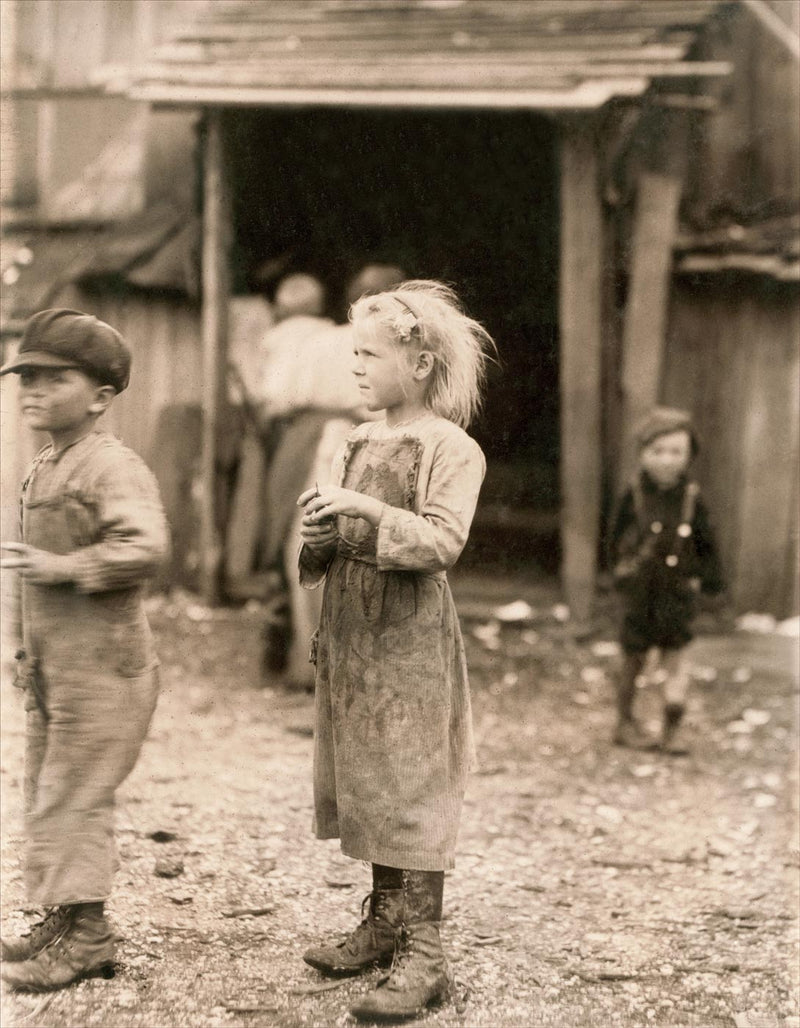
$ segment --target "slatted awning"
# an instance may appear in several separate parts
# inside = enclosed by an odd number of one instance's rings
[[[654,80],[696,81],[701,77],[725,75],[730,69],[726,63],[693,60],[692,47],[705,22],[732,7],[728,0],[212,0],[201,17],[180,29],[145,66],[136,69],[126,91],[135,99],[170,105],[257,105],[302,104],[527,108],[559,111],[597,108],[614,97],[640,96]]]

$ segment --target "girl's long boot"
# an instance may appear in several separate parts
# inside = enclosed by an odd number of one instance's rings
[[[623,665],[616,684],[617,721],[612,741],[617,745],[629,748],[644,750],[654,748],[655,742],[648,737],[634,717],[633,708],[636,690],[636,679],[643,669],[646,655],[641,653],[629,653],[624,656]]]
[[[442,915],[442,901],[444,872],[429,872],[410,870],[404,872],[404,918],[398,937],[397,950],[389,975],[380,981],[375,989],[368,993],[352,1006],[350,1012],[357,1019],[367,1021],[398,1021],[415,1016],[431,1004],[442,1000],[448,994],[450,982],[447,962],[441,946],[439,927]]]
[[[344,939],[338,942],[325,943],[308,949],[303,956],[305,962],[326,974],[333,976],[357,975],[375,965],[388,966],[394,954],[397,932],[401,923],[403,903],[402,870],[373,864],[373,889],[362,904],[362,916],[365,905],[369,904],[366,915],[358,926]]]

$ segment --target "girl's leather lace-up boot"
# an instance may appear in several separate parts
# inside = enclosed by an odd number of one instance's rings
[[[377,987],[363,997],[351,1007],[350,1012],[355,1018],[365,1021],[400,1021],[417,1015],[431,1004],[442,1001],[448,994],[450,987],[450,977],[439,934],[439,924],[442,912],[443,872],[406,871],[404,875],[404,922],[398,934],[397,950],[389,974],[378,983]]]
[[[13,963],[2,971],[2,978],[12,989],[30,992],[43,992],[61,989],[84,978],[99,976],[112,977],[115,952],[114,936],[103,914],[87,913],[79,909],[65,929],[33,957],[25,961]]]
[[[403,889],[375,889],[362,902],[362,916],[365,904],[369,903],[367,913],[358,926],[343,941],[311,947],[304,953],[303,958],[306,963],[328,975],[341,976],[358,974],[374,965],[387,966],[393,957],[397,930],[401,922],[403,898]]]
[[[36,923],[25,933],[20,936],[0,939],[0,956],[5,963],[22,962],[30,959],[62,933],[71,924],[72,910],[67,906],[51,907],[42,920]]]

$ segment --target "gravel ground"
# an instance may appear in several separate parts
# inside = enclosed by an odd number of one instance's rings
[[[480,767],[468,786],[455,872],[447,875],[443,935],[455,978],[454,997],[419,1021],[432,1026],[592,1028],[654,1025],[675,1028],[800,1028],[798,989],[797,640],[775,634],[702,635],[690,650],[694,682],[687,729],[693,753],[679,758],[621,751],[608,743],[613,719],[611,676],[618,659],[606,625],[579,643],[549,589],[528,590],[523,621],[505,624],[487,617],[494,603],[520,597],[507,584],[455,580],[468,646]],[[335,841],[319,842],[311,836],[312,699],[260,680],[259,610],[206,610],[187,597],[152,603],[163,666],[163,695],[141,761],[119,795],[118,836],[122,863],[109,913],[121,936],[118,975],[45,996],[4,995],[1,1016],[5,1026],[150,1028],[349,1025],[348,1004],[378,976],[329,983],[299,959],[308,943],[355,926],[370,882],[369,867],[342,857]],[[22,732],[19,697],[5,680],[2,691],[2,930],[13,933],[25,924],[20,871]],[[658,719],[658,684],[650,683],[639,692],[646,719]]]

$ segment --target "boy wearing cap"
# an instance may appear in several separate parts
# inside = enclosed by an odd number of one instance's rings
[[[671,753],[683,752],[675,740],[684,713],[689,680],[683,653],[692,636],[691,627],[698,592],[717,596],[725,589],[717,550],[706,507],[696,483],[688,478],[689,466],[698,449],[697,437],[688,412],[659,406],[643,421],[636,435],[639,453],[639,470],[621,498],[612,527],[610,565],[624,605],[621,638],[624,659],[617,685],[617,722],[613,738],[615,744],[640,749],[658,748]],[[659,648],[665,674],[663,726],[660,741],[649,739],[632,715],[637,676],[642,672],[648,650]]]
[[[103,913],[117,861],[113,837],[114,792],[133,768],[148,730],[158,691],[157,660],[143,607],[143,584],[167,552],[167,528],[155,480],[140,458],[111,435],[95,429],[97,419],[129,382],[130,354],[118,332],[98,319],[77,311],[58,309],[39,312],[28,321],[16,358],[0,368],[0,373],[20,375],[20,408],[25,423],[50,435],[50,441],[36,456],[21,491],[22,542],[3,544],[13,555],[0,562],[21,574],[23,648],[18,654],[18,683],[26,692],[25,817],[27,842],[25,881],[30,904],[48,909],[44,920],[21,938],[2,940],[3,979],[13,987],[31,991],[59,989],[83,977],[107,972],[114,960],[114,938]]]

